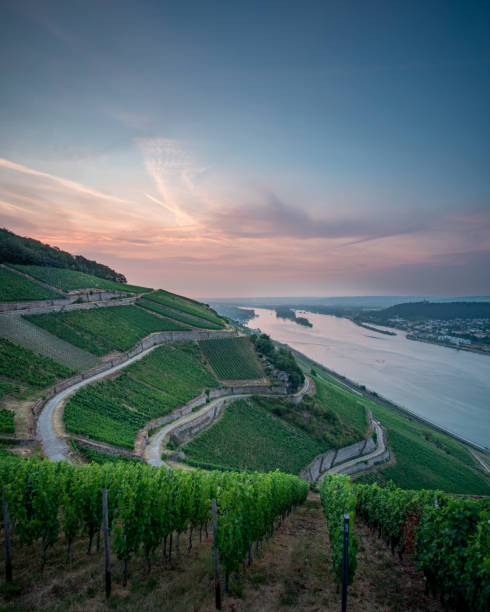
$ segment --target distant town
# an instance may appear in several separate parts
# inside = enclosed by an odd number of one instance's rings
[[[486,318],[474,319],[465,319],[443,320],[438,319],[422,321],[411,321],[398,317],[394,317],[388,320],[387,325],[393,327],[406,331],[408,339],[438,343],[464,349],[490,353],[490,319]]]

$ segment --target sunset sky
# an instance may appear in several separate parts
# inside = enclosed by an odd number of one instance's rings
[[[206,1],[3,0],[0,5],[0,226],[105,263],[125,274],[130,282],[164,288],[195,297],[376,295],[490,295],[490,3],[481,1],[302,1]]]

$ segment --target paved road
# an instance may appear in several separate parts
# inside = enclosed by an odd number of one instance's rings
[[[65,439],[58,437],[53,427],[52,419],[55,409],[61,401],[82,387],[106,376],[129,365],[135,361],[140,359],[160,345],[156,345],[143,351],[137,355],[120,364],[75,384],[52,397],[45,405],[39,416],[37,430],[37,438],[40,440],[43,453],[50,461],[58,461],[67,460],[68,457],[69,447]]]
[[[206,414],[216,407],[234,400],[251,397],[253,394],[233,394],[218,398],[205,405],[199,410],[183,416],[168,424],[151,437],[145,450],[145,459],[150,465],[157,466],[167,465],[161,458],[162,449],[161,448],[164,438],[177,428],[184,424],[192,421]],[[303,387],[293,395],[287,396],[281,396],[284,400],[293,397],[302,397],[311,390],[312,386],[311,379],[306,376]]]

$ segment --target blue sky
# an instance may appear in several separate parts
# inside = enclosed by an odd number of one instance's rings
[[[209,2],[5,1],[0,24],[0,214],[6,227],[114,265],[132,279],[193,295],[222,296],[233,295],[490,294],[490,5],[485,2]]]

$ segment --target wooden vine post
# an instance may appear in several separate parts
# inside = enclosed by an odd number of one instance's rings
[[[221,610],[221,591],[219,569],[219,556],[217,542],[217,514],[216,499],[213,498],[211,503],[212,511],[213,540],[214,567],[215,585],[215,605],[217,610]]]
[[[5,489],[3,495],[3,518],[4,528],[5,550],[5,579],[7,583],[11,583],[13,579],[12,573],[11,554],[11,544],[10,521],[10,516],[9,511],[8,502],[5,495]]]
[[[103,489],[102,494],[103,525],[104,546],[105,560],[105,584],[106,598],[108,599],[111,594],[111,581],[110,558],[110,544],[109,535],[108,514],[108,510],[107,489]]]

